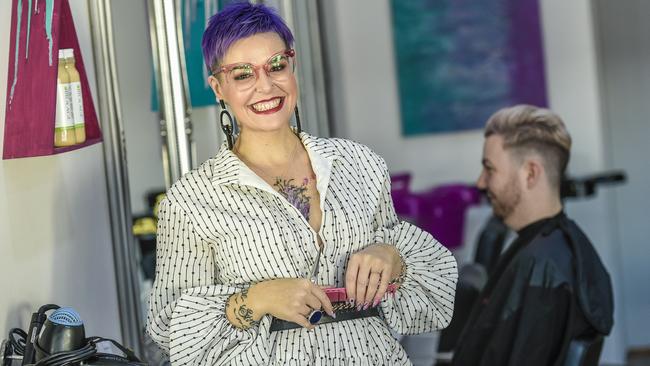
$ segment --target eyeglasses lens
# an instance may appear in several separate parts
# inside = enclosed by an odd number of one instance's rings
[[[275,82],[281,82],[286,81],[289,76],[293,73],[294,67],[293,58],[284,54],[280,54],[273,56],[265,65],[258,67],[263,69],[271,80]],[[255,66],[251,64],[245,63],[234,67],[227,73],[228,83],[235,86],[240,91],[248,90],[254,86],[257,79],[258,73]]]

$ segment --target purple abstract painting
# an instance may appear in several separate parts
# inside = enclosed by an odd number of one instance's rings
[[[403,135],[412,135],[446,132],[482,128],[487,118],[499,108],[520,103],[547,106],[543,51],[538,0],[391,0],[392,16]]]

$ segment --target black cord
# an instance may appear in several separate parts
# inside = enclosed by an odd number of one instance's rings
[[[9,332],[8,337],[11,354],[14,354],[22,356],[24,355],[26,341],[27,337],[27,333],[23,330],[19,328],[12,328]]]
[[[125,360],[140,363],[140,359],[135,355],[133,351],[123,346],[116,341],[111,339],[99,337],[90,337],[86,339],[86,343],[83,347],[76,350],[61,352],[50,355],[36,341],[34,347],[44,354],[49,355],[39,361],[33,366],[63,366],[81,362],[93,357],[114,361]],[[12,354],[23,356],[28,335],[25,331],[19,328],[13,328],[9,331],[8,346],[11,355]],[[105,342],[110,342],[117,348],[124,353],[126,357],[116,355],[97,352],[96,344],[107,341]]]
[[[121,345],[115,340],[99,337],[90,337],[86,339],[86,345],[79,349],[72,351],[62,352],[47,356],[36,363],[34,366],[63,366],[83,361],[93,357],[98,357],[110,360],[124,360],[133,361],[139,363],[141,362],[131,350]],[[102,353],[97,353],[96,344],[105,341],[110,342],[123,352],[127,357]],[[42,352],[46,354],[48,353],[44,350],[36,342],[35,346]]]
[[[37,312],[32,314],[30,323],[27,334],[22,364],[24,365],[33,363],[35,359],[35,346],[32,341],[36,339],[39,335],[43,325],[47,319],[46,312],[50,310],[53,310],[61,308],[57,305],[53,304],[48,304],[41,306]]]
[[[62,366],[83,361],[91,357],[97,353],[94,342],[88,342],[85,346],[79,349],[71,351],[61,352],[48,356],[38,361],[34,366]],[[44,350],[36,343],[36,347],[40,349],[43,353]]]

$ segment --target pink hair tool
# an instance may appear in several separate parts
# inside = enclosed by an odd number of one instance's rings
[[[330,288],[325,288],[324,291],[332,303],[335,311],[336,312],[343,310],[354,310],[356,305],[348,303],[348,298],[346,290],[344,287],[332,287]],[[390,295],[394,295],[397,290],[398,286],[394,284],[389,284],[384,297],[385,298]]]

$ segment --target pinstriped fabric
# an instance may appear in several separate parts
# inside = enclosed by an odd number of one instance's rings
[[[224,314],[226,298],[256,282],[274,278],[306,276],[316,256],[316,234],[297,209],[245,166],[233,153],[223,146],[217,155],[183,177],[169,190],[159,209],[156,277],[150,298],[147,329],[152,338],[169,353],[173,365],[411,365],[405,353],[388,328],[404,334],[414,334],[443,328],[449,323],[452,313],[457,274],[455,261],[451,254],[430,235],[416,227],[397,219],[390,195],[390,181],[384,161],[365,146],[342,139],[319,139],[303,133],[301,139],[309,155],[317,180],[321,198],[322,220],[320,234],[325,244],[319,271],[319,284],[344,286],[345,268],[350,255],[368,245],[379,242],[396,245],[407,264],[406,280],[394,298],[390,297],[379,304],[382,316],[318,325],[314,331],[299,329],[276,332],[269,332],[271,316],[264,316],[259,324],[247,330],[240,330],[229,323]]]

